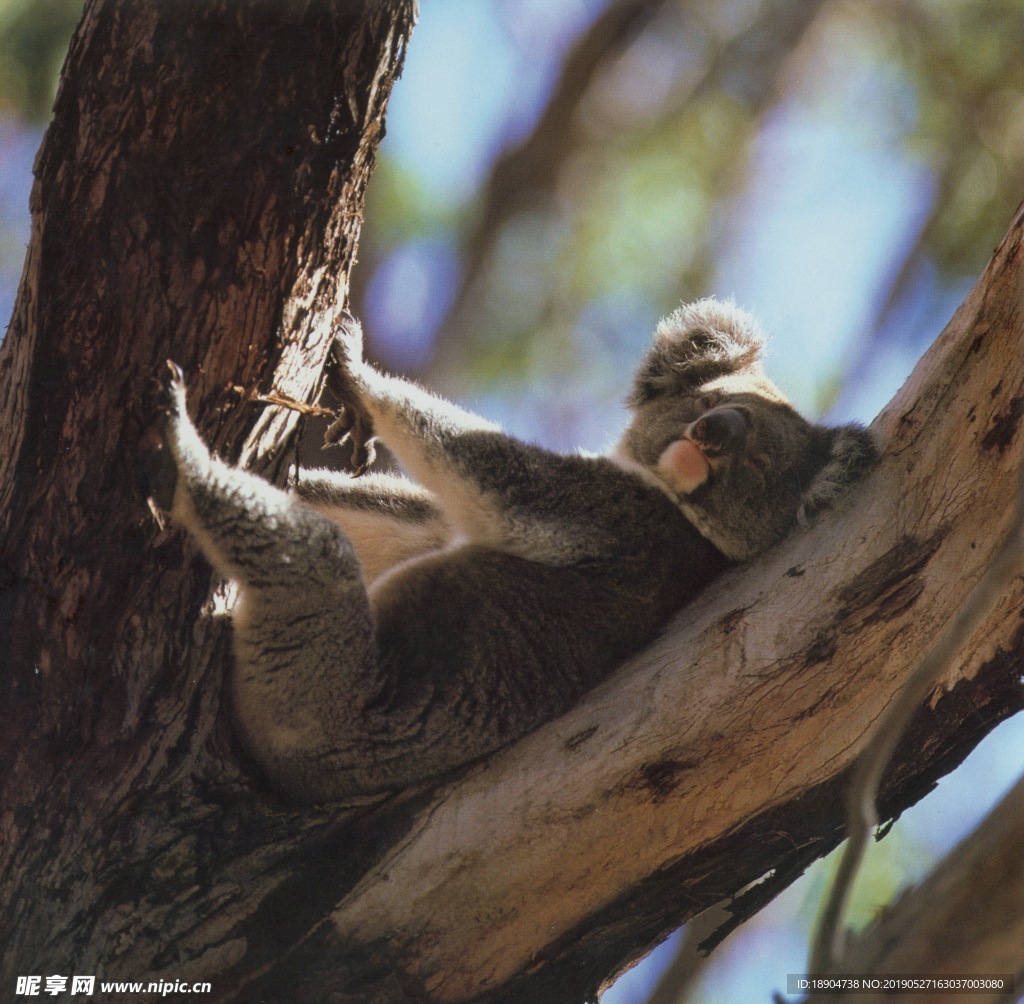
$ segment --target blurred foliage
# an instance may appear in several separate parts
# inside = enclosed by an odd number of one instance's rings
[[[5,106],[26,121],[44,121],[49,118],[59,73],[73,31],[81,15],[84,0],[0,0],[0,110]]]
[[[876,353],[874,342],[895,337],[889,318],[923,293],[921,276],[929,276],[929,295],[942,304],[980,271],[1003,234],[1024,191],[1024,11],[1021,0],[886,0],[815,3],[804,0],[665,0],[637,37],[611,52],[563,127],[571,137],[554,170],[513,192],[479,188],[418,203],[412,179],[394,186],[399,170],[383,148],[384,167],[373,185],[362,244],[362,267],[371,273],[401,242],[412,218],[421,229],[447,232],[452,247],[479,258],[454,270],[471,284],[441,296],[453,307],[438,323],[434,360],[424,367],[427,379],[444,384],[454,371],[470,374],[481,391],[496,392],[519,374],[524,384],[542,374],[554,394],[568,376],[582,385],[604,382],[605,353],[590,352],[597,344],[621,353],[621,366],[635,356],[655,318],[683,300],[715,291],[720,270],[746,226],[750,194],[757,193],[764,135],[783,112],[838,131],[871,156],[913,165],[922,175],[913,227],[888,253],[887,267],[863,309],[866,320],[859,346],[838,349],[830,368],[816,374],[823,409]],[[632,337],[617,340],[594,321],[602,315],[626,326]],[[356,303],[385,343],[377,303]],[[481,219],[497,221],[491,233],[479,234],[474,228]],[[551,145],[539,130],[518,142]],[[586,26],[567,51],[590,44]],[[495,213],[487,200],[505,200],[509,211]],[[549,102],[556,102],[564,81],[555,80]],[[904,326],[908,346],[922,336]],[[375,294],[402,296],[381,283]],[[610,0],[600,11],[629,0]]]
[[[923,238],[927,252],[946,274],[957,274],[992,246],[1006,229],[1009,211],[1021,200],[1024,171],[1024,64],[1019,57],[1024,41],[1024,9],[1018,0],[921,0],[906,7],[905,31],[892,32],[898,47],[896,55],[914,85],[919,107],[918,125],[907,140],[927,154],[940,180],[940,192]]]
[[[391,158],[383,157],[375,171],[372,186],[368,189],[365,216],[373,221],[373,226],[379,235],[378,239],[392,249],[407,241],[423,237],[438,228],[457,230],[466,227],[468,212],[467,207],[454,207],[449,203],[432,197],[431,193],[414,171],[404,167]]]

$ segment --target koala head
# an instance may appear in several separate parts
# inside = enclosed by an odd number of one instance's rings
[[[877,453],[868,431],[857,425],[828,427],[812,424],[800,416],[763,372],[759,361],[764,337],[754,318],[730,304],[706,299],[679,309],[658,325],[651,349],[639,368],[628,402],[634,417],[613,454],[622,463],[639,466],[675,499],[685,516],[728,557],[741,561],[771,546],[797,522],[833,504],[871,465]]]

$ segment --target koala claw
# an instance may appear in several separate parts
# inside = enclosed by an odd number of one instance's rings
[[[361,400],[359,390],[352,375],[352,368],[362,364],[361,331],[356,323],[352,326],[343,328],[344,335],[339,335],[334,344],[327,381],[329,389],[339,403],[338,416],[325,432],[324,448],[350,441],[352,445],[351,464],[357,476],[362,474],[372,463],[375,457],[375,450],[372,442],[374,435],[372,419]]]
[[[340,411],[338,416],[325,432],[323,449],[349,441],[352,445],[351,465],[356,476],[363,474],[374,461],[376,453],[373,441],[372,424],[365,412],[345,404]]]
[[[173,360],[167,359],[166,364],[168,373],[164,375],[161,387],[161,393],[160,410],[165,419],[164,426],[168,424],[167,420],[177,417],[183,409],[186,390],[183,371]]]
[[[184,384],[184,376],[182,368],[172,360],[168,359],[166,362],[167,367],[171,374],[168,382],[173,386]]]
[[[175,426],[184,410],[185,383],[183,371],[172,360],[167,360],[168,375],[164,375],[160,381],[156,420],[151,423],[144,436],[141,464],[141,472],[150,508],[162,530],[163,522],[159,513],[171,511],[177,480],[177,470],[174,458],[173,445]]]

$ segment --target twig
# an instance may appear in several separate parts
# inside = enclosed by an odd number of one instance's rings
[[[335,411],[320,405],[304,403],[281,394],[277,392],[261,395],[251,392],[247,392],[242,388],[237,388],[245,395],[248,400],[256,403],[267,404],[286,408],[308,416],[337,416]]]
[[[701,954],[699,945],[728,919],[729,915],[725,900],[709,908],[686,923],[679,943],[672,960],[663,972],[647,1000],[647,1004],[682,1004],[707,964],[707,957]]]
[[[860,755],[851,784],[847,806],[848,839],[814,937],[808,971],[815,974],[840,972],[846,932],[843,925],[853,886],[873,829],[877,823],[877,798],[883,773],[907,724],[970,637],[997,598],[1005,591],[1024,564],[1024,471],[1022,467],[1013,522],[1002,545],[961,609],[898,693]]]

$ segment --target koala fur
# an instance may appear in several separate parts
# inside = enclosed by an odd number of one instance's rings
[[[355,322],[340,335],[334,385],[346,404],[340,431],[380,437],[412,480],[390,475],[349,476],[327,471],[306,473],[291,493],[211,457],[188,418],[181,376],[170,381],[165,438],[178,468],[172,516],[191,532],[217,571],[238,582],[233,688],[238,721],[246,742],[272,783],[302,800],[328,800],[397,788],[449,771],[508,743],[558,715],[661,632],[668,619],[725,568],[770,547],[798,521],[833,503],[871,465],[875,448],[861,427],[826,428],[804,421],[760,369],[762,334],[752,317],[730,305],[706,300],[681,308],[659,324],[628,399],[633,421],[608,456],[561,455],[518,441],[495,426],[397,377],[382,374],[363,360],[361,334]]]

